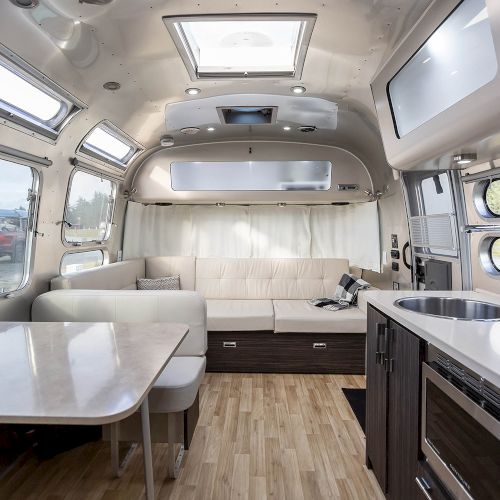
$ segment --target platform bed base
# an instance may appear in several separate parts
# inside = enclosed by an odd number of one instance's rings
[[[241,332],[225,332],[209,331],[208,335],[207,372],[272,373],[306,373],[329,374],[365,374],[365,351],[366,335],[362,333],[338,333],[332,334],[300,333],[275,333],[271,331]]]

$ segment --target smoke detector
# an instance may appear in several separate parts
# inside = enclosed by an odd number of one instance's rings
[[[174,145],[174,140],[172,136],[162,136],[160,140],[160,143],[162,147],[170,147]]]
[[[299,126],[297,130],[301,132],[308,133],[313,132],[317,130],[317,127],[312,125],[307,125],[309,126]]]
[[[185,127],[185,128],[180,129],[181,133],[188,135],[193,135],[197,134],[200,130],[199,128],[195,127]]]

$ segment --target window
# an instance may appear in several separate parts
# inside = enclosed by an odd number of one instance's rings
[[[328,190],[331,186],[331,162],[327,161],[243,161],[239,162],[171,162],[171,183],[173,191],[307,191]]]
[[[491,241],[490,248],[490,258],[493,265],[498,272],[500,272],[500,238],[496,238]]]
[[[58,137],[62,129],[76,113],[83,109],[85,105],[27,63],[0,45],[0,116],[7,119],[11,123],[54,140]]]
[[[70,183],[63,226],[64,240],[69,243],[79,244],[87,242],[101,242],[107,240],[110,236],[113,212],[115,201],[116,185],[113,181],[85,171],[76,170],[72,176]]]
[[[294,78],[300,78],[309,41],[316,17],[315,15],[214,15],[178,17],[165,17],[164,21],[193,79],[203,78],[280,76]]]
[[[488,182],[485,192],[485,200],[486,206],[491,214],[496,217],[500,217],[500,179],[499,179]]]
[[[64,254],[61,263],[61,270],[60,268],[61,275],[65,275],[90,269],[104,265],[104,254],[102,250],[92,250],[92,251],[68,253]]]
[[[404,136],[493,80],[497,74],[498,64],[485,0],[464,0],[430,37],[419,50],[394,77],[389,84],[388,91],[398,137]]]
[[[0,293],[7,293],[20,289],[27,283],[29,276],[31,246],[37,203],[36,191],[38,186],[38,173],[33,168],[0,159],[0,289]]]
[[[143,150],[142,146],[111,123],[107,121],[102,121],[87,134],[78,148],[78,152],[88,155],[95,159],[101,160],[125,170],[132,159]]]
[[[424,209],[424,214],[427,215],[450,214],[454,212],[453,205],[453,200],[450,188],[449,178],[447,173],[442,173],[422,180],[421,187]]]

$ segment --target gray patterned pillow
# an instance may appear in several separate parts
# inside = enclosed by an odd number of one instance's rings
[[[175,276],[163,277],[152,279],[140,278],[142,279],[137,279],[137,290],[180,290],[180,275]]]

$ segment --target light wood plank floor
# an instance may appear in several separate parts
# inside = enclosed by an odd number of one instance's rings
[[[204,499],[227,500],[239,499],[260,500],[377,499],[384,499],[372,473],[364,465],[364,436],[341,391],[341,387],[364,387],[365,379],[361,376],[312,375],[222,374],[207,374],[201,389],[201,406],[200,419],[180,477],[175,481],[165,480],[166,473],[165,460],[166,445],[157,444],[153,447],[157,498],[165,499]],[[98,499],[107,500],[144,498],[144,491],[141,447],[137,449],[123,478],[112,479],[109,448],[105,443],[90,443],[41,463],[29,454],[1,481],[0,499]]]

